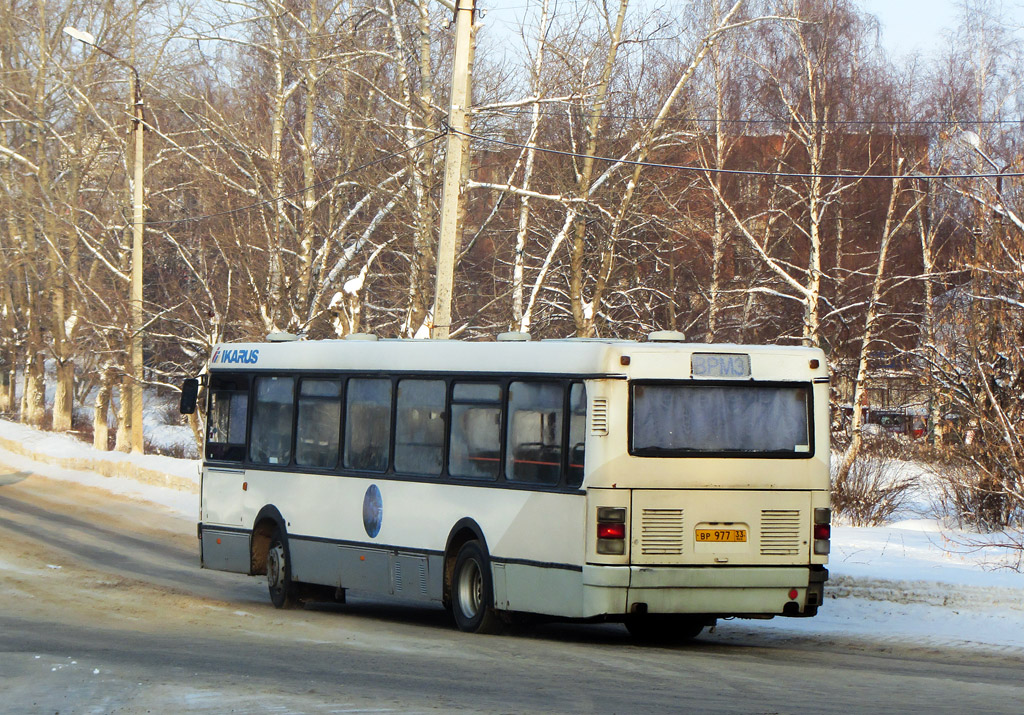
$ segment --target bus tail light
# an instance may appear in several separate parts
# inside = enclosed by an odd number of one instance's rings
[[[813,553],[816,555],[828,555],[830,552],[830,530],[831,510],[828,508],[814,508],[813,543]]]
[[[625,539],[625,524],[619,523],[598,523],[598,539]]]
[[[596,550],[598,554],[621,555],[625,554],[626,524],[626,509],[621,507],[597,507],[597,535]]]

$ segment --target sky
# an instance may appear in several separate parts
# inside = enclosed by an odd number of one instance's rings
[[[957,3],[952,0],[862,0],[863,7],[870,13],[878,17],[882,26],[882,44],[896,57],[901,54],[911,54],[917,50],[924,56],[944,45],[943,33],[951,29],[958,15]]]
[[[882,26],[882,43],[895,59],[916,52],[926,56],[940,49],[945,44],[944,33],[953,28],[958,18],[960,0],[860,0],[861,6],[870,13],[878,17]],[[521,17],[527,8],[539,6],[538,0],[476,0],[477,6],[488,11],[483,24],[500,25],[512,30],[515,24],[516,17]],[[1015,18],[1017,25],[1024,26],[1024,0],[1002,0],[1004,8],[1011,17]],[[684,4],[685,0],[659,0],[663,2]],[[637,0],[638,6],[646,0]]]

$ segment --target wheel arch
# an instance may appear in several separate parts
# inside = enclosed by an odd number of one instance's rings
[[[489,559],[490,554],[484,534],[482,529],[474,519],[466,517],[457,521],[450,531],[447,539],[444,554],[444,559],[442,600],[446,607],[451,607],[451,587],[456,558],[461,547],[469,541],[477,540]]]
[[[250,542],[250,576],[265,573],[267,556],[273,534],[278,532],[287,537],[287,525],[279,510],[273,505],[265,505],[258,513],[254,520]],[[287,554],[288,546],[286,538],[283,544]]]

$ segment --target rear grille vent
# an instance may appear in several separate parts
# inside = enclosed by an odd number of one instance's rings
[[[425,597],[428,595],[427,586],[427,563],[425,558],[418,563],[418,584],[420,595]]]
[[[682,509],[643,509],[641,516],[641,550],[643,555],[679,555],[683,553],[683,541],[684,533]]]
[[[592,404],[591,419],[591,434],[595,436],[606,436],[608,433],[608,422],[607,399],[603,397],[595,397]]]
[[[800,551],[800,510],[762,510],[761,517],[760,555],[797,555]]]

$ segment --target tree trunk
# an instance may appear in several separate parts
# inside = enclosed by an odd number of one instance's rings
[[[33,349],[28,359],[24,377],[24,383],[21,412],[23,422],[35,427],[42,427],[45,420],[45,370],[43,354]]]
[[[888,255],[894,235],[905,223],[907,216],[894,224],[894,216],[898,197],[900,193],[900,181],[892,181],[892,189],[877,258],[876,271],[865,319],[865,323],[858,362],[858,370],[854,385],[853,412],[851,419],[851,440],[844,455],[836,476],[836,482],[840,483],[845,480],[862,446],[862,413],[860,407],[862,402],[866,403],[866,386],[869,356],[874,346],[876,326],[883,294],[883,285]],[[896,164],[896,174],[902,167],[902,159]]]
[[[56,382],[51,424],[53,431],[66,432],[72,430],[72,424],[74,396],[74,380],[75,366],[73,361],[70,357],[62,361],[58,360],[56,366]]]
[[[119,397],[117,415],[117,426],[115,442],[115,450],[128,453],[131,449],[131,406],[132,392],[135,386],[130,375],[125,374],[121,378],[119,385]]]
[[[93,447],[98,450],[109,451],[109,430],[108,419],[114,376],[113,372],[110,368],[106,368],[102,371],[94,405],[93,434]]]

